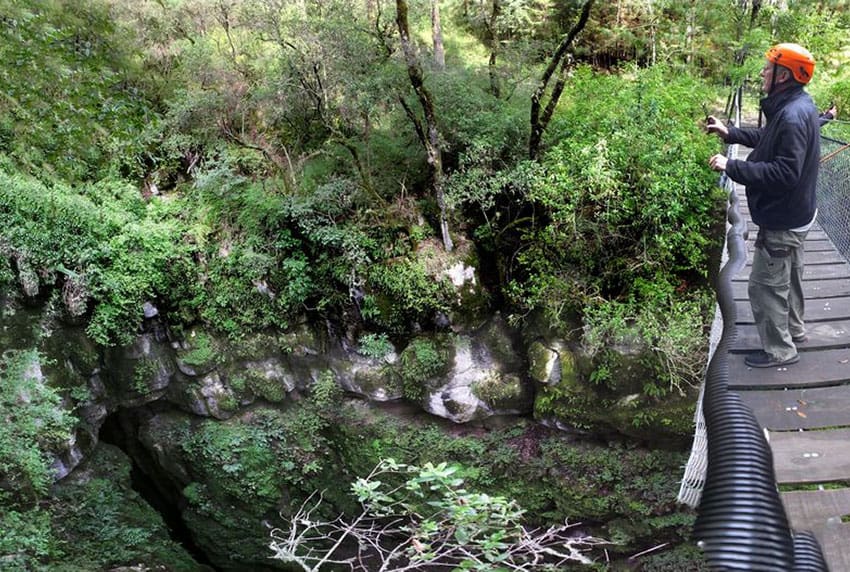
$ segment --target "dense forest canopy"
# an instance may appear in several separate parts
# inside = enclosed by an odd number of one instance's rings
[[[701,140],[697,126],[704,104],[723,105],[700,80],[729,85],[754,77],[763,48],[775,38],[791,38],[811,46],[823,71],[814,87],[842,106],[847,90],[841,67],[842,3],[710,2],[621,1],[616,3],[476,2],[417,3],[245,0],[28,2],[4,1],[2,35],[4,99],[0,103],[0,134],[8,188],[21,188],[3,201],[22,205],[4,209],[4,250],[33,288],[61,286],[80,312],[93,312],[89,332],[104,344],[126,339],[140,318],[142,301],[155,300],[178,321],[203,320],[238,337],[243,330],[283,325],[302,310],[349,316],[371,328],[404,335],[406,321],[447,309],[447,293],[426,278],[414,252],[430,237],[472,241],[492,271],[492,292],[521,311],[540,305],[581,312],[592,299],[622,300],[675,286],[705,272],[705,253],[713,214],[704,200],[711,176],[697,168],[710,143]],[[527,161],[528,111],[540,93],[559,106],[543,136],[544,155]],[[61,246],[47,239],[62,208],[74,211],[81,239]],[[553,87],[540,84],[541,73],[569,32],[577,32],[556,72]],[[403,3],[414,49],[405,56],[395,15]],[[24,224],[46,227],[41,239],[16,235]],[[407,73],[414,63],[424,81],[418,91]],[[442,29],[432,27],[432,6],[442,12]],[[438,41],[446,62],[438,66],[433,57]],[[581,31],[573,30],[588,5],[588,18]],[[567,274],[580,288],[555,284]],[[50,210],[34,197],[52,197]],[[380,309],[384,298],[392,302],[393,312]],[[568,233],[560,221],[576,220]],[[149,201],[152,188],[163,200]]]
[[[722,0],[129,0],[0,0],[0,303],[0,341],[7,342],[7,301],[50,310],[36,337],[57,323],[83,327],[93,354],[128,346],[151,314],[164,322],[175,347],[194,335],[196,326],[237,345],[313,323],[370,358],[399,351],[403,398],[422,401],[422,382],[443,368],[445,333],[468,328],[494,313],[521,331],[581,348],[589,364],[575,366],[592,392],[583,395],[557,384],[541,387],[534,398],[533,416],[568,419],[578,432],[601,426],[588,410],[626,387],[637,398],[615,422],[621,427],[681,437],[690,430],[690,394],[701,377],[713,300],[709,282],[723,239],[722,194],[706,161],[720,147],[703,129],[707,111],[726,119],[731,91],[743,86],[746,116],[756,118],[761,58],[771,43],[793,40],[810,48],[818,63],[809,91],[823,110],[834,102],[841,118],[850,111],[850,7],[846,1]],[[16,409],[15,427],[0,436],[0,527],[13,532],[0,540],[0,557],[27,565],[60,557],[73,544],[50,519],[75,519],[50,499],[51,468],[45,451],[68,441],[75,418],[59,406],[85,402],[86,387],[50,387],[34,382],[27,370],[36,350],[0,356],[0,414]],[[292,469],[285,484],[306,498],[319,477],[337,469],[316,460],[337,430],[328,403],[340,390],[324,377],[296,419],[265,411],[252,425],[228,427],[209,419],[196,423],[182,451],[214,479],[223,464],[222,494],[240,498],[253,490],[265,511],[276,505],[281,485],[261,469]],[[688,520],[652,505],[596,499],[590,484],[579,501],[601,521],[616,510],[652,515],[646,528],[680,536]],[[547,440],[529,480],[544,481],[554,470],[548,463],[584,461],[584,455]],[[618,347],[645,347],[647,378],[618,379]],[[661,471],[665,453],[641,459],[629,452],[604,454],[610,475],[624,464]],[[259,479],[251,480],[224,456],[247,452]],[[303,438],[281,445],[277,423],[290,423]],[[183,492],[189,501],[207,502],[205,485],[194,483]],[[193,351],[210,360],[212,338],[197,336]],[[470,465],[485,454],[479,441],[463,450]],[[137,536],[113,563],[130,563]],[[475,289],[452,276],[473,269]],[[847,129],[839,120],[823,129],[841,138]],[[481,469],[477,484],[503,483]],[[425,438],[390,428],[402,437],[420,446]],[[115,512],[119,493],[101,484]],[[624,543],[640,535],[623,525]],[[670,398],[678,416],[659,410]],[[453,443],[432,448],[450,456]],[[564,516],[551,506],[543,517]]]

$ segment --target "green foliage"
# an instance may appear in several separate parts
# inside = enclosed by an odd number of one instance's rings
[[[377,334],[373,333],[367,333],[360,336],[359,341],[359,347],[358,352],[370,358],[378,360],[382,359],[395,350],[388,338],[386,334],[382,333]]]
[[[658,554],[651,554],[641,559],[642,565],[641,569],[645,572],[680,572],[684,570],[691,572],[706,572],[710,570],[709,566],[705,562],[705,557],[703,551],[698,547],[692,544],[685,544],[668,551],[664,551]]]
[[[56,569],[69,570],[99,570],[125,565],[145,564],[152,568],[165,564],[176,572],[192,572],[198,570],[198,566],[184,550],[168,537],[168,532],[161,518],[130,486],[130,461],[119,451],[107,445],[99,445],[85,465],[86,476],[81,479],[71,477],[60,484],[50,501],[53,540],[57,548],[49,565],[56,568],[33,567],[38,570]]]
[[[847,29],[850,25],[850,18],[842,7],[829,2],[819,2],[796,6],[791,10],[777,10],[769,15],[773,17],[774,37],[779,41],[792,41],[806,47],[813,55],[817,64],[817,70],[814,77],[815,84],[833,71],[831,67],[836,65],[841,59],[842,50],[846,44]]]
[[[57,450],[69,442],[75,419],[61,407],[61,398],[40,374],[38,354],[33,351],[6,352],[0,359],[0,418],[5,420],[4,429],[0,435],[0,472],[4,475],[5,489],[11,491],[13,500],[28,505],[44,496],[53,480],[50,451]]]
[[[460,570],[485,570],[508,558],[507,550],[522,537],[522,520],[524,513],[516,501],[468,490],[460,473],[461,468],[444,462],[436,464],[427,463],[420,467],[400,464],[391,458],[382,461],[370,477],[357,479],[352,485],[352,490],[366,510],[379,516],[399,515],[416,516],[406,528],[419,545],[410,547],[407,555],[413,562],[420,561],[424,563],[439,559],[439,549],[445,543],[456,543],[464,548],[469,556],[460,560],[457,565]],[[386,479],[392,480],[392,473],[408,476],[402,487],[387,486]]]
[[[486,491],[492,496],[520,499],[531,524],[544,525],[549,523],[581,520],[594,535],[612,538],[616,535],[624,540],[623,546],[609,548],[612,554],[631,554],[667,541],[680,543],[688,531],[694,515],[682,511],[675,501],[681,466],[687,455],[676,451],[654,450],[610,441],[601,445],[580,440],[565,440],[560,432],[521,422],[482,433],[475,429],[445,428],[408,419],[401,420],[388,414],[362,413],[346,408],[346,414],[355,416],[339,426],[340,433],[334,440],[350,473],[363,476],[381,459],[394,458],[403,463],[421,466],[438,458],[464,468],[456,476],[463,478],[470,490]],[[395,480],[387,483],[399,485],[401,481]]]
[[[446,373],[452,364],[453,356],[453,347],[451,338],[445,334],[431,337],[422,337],[414,339],[402,352],[400,356],[400,373],[403,385],[403,392],[405,397],[413,401],[419,401],[424,397],[426,388],[430,381]]]
[[[190,346],[189,350],[180,355],[180,359],[188,365],[195,367],[204,367],[214,363],[221,357],[219,351],[215,346],[214,342],[211,336],[205,332],[197,332],[193,330],[188,339]]]
[[[646,383],[644,393],[651,397],[662,397],[671,393],[684,394],[688,388],[697,387],[701,381],[707,348],[705,338],[702,334],[708,327],[707,318],[713,305],[710,293],[706,290],[701,296],[692,299],[682,295],[657,298],[646,298],[642,304],[609,302],[586,308],[583,343],[591,355],[601,353],[608,347],[625,343],[635,344],[646,351],[647,365],[656,370],[657,378]]]
[[[181,224],[174,220],[158,220],[155,213],[150,216],[137,193],[127,183],[105,182],[72,189],[60,184],[47,186],[29,178],[0,174],[0,239],[5,240],[16,255],[18,266],[32,268],[37,279],[36,287],[49,288],[59,279],[76,282],[84,299],[91,299],[95,306],[87,331],[97,341],[105,344],[128,341],[135,333],[142,318],[142,303],[166,292],[181,292],[180,258],[187,255],[181,243]]]
[[[4,508],[0,514],[0,529],[3,533],[0,537],[0,557],[4,564],[4,570],[8,569],[12,572],[24,572],[37,567],[39,561],[57,552],[56,540],[53,535],[53,527],[50,513],[40,506],[21,511],[8,508],[5,497],[0,495],[0,507]]]
[[[16,279],[15,275],[10,263],[10,259],[5,255],[1,245],[0,247],[0,290],[7,292],[11,291]]]
[[[324,415],[328,415],[332,414],[342,401],[343,391],[336,381],[332,371],[326,370],[321,374],[312,387],[310,397],[311,403]]]
[[[261,511],[271,508],[283,495],[284,487],[300,486],[323,469],[326,441],[322,433],[326,422],[310,408],[300,408],[290,414],[269,410],[257,411],[250,420],[232,418],[227,421],[204,420],[181,446],[190,459],[197,464],[198,480],[205,482],[215,496],[222,494],[253,504]]]
[[[444,463],[426,463],[420,467],[401,464],[392,459],[383,459],[369,474],[353,483],[352,489],[363,509],[350,526],[342,517],[332,521],[315,520],[313,514],[319,506],[303,508],[289,520],[289,530],[273,529],[271,547],[275,559],[295,563],[305,571],[318,572],[326,561],[338,561],[337,551],[346,540],[359,548],[357,556],[351,559],[351,569],[370,568],[387,568],[391,564],[394,570],[407,571],[443,567],[455,570],[500,571],[509,569],[548,572],[564,569],[567,562],[593,563],[586,553],[601,540],[571,531],[568,524],[530,531],[523,526],[524,512],[516,501],[467,489],[461,474],[462,468]],[[307,546],[303,539],[323,536],[335,541],[329,549]],[[375,523],[390,523],[380,527]]]
[[[544,156],[545,175],[536,177],[530,196],[547,214],[547,223],[527,231],[524,241],[528,248],[518,257],[528,277],[511,285],[511,297],[521,306],[541,306],[556,324],[571,310],[581,310],[588,301],[599,298],[642,301],[646,296],[657,297],[650,289],[666,293],[681,285],[681,281],[707,276],[708,255],[717,242],[711,231],[719,215],[719,197],[714,176],[703,162],[717,147],[698,127],[701,105],[709,96],[699,83],[658,66],[615,76],[600,76],[583,67],[574,75],[571,101],[563,106],[550,127],[549,139],[558,143]]]
[[[142,395],[147,393],[151,383],[158,372],[158,361],[150,359],[142,359],[137,362],[133,371],[132,388]]]
[[[134,156],[144,148],[139,135],[155,119],[150,103],[139,89],[138,71],[126,40],[128,33],[116,27],[106,3],[95,1],[35,0],[31,2],[4,2],[4,18],[0,28],[0,59],[6,63],[0,73],[0,81],[4,86],[4,96],[0,101],[0,152],[8,154],[15,163],[31,174],[77,180],[100,177],[99,171],[112,164],[132,171]]]
[[[271,327],[286,328],[292,315],[300,310],[308,297],[314,295],[314,279],[300,240],[295,237],[287,224],[285,206],[281,197],[262,184],[256,184],[235,173],[227,163],[213,165],[200,173],[197,182],[187,198],[187,204],[198,217],[193,233],[203,264],[201,280],[192,288],[190,300],[184,301],[184,310],[191,315],[198,315],[215,328],[237,338],[248,332]]]
[[[379,326],[395,332],[406,332],[410,328],[410,323],[432,317],[436,312],[447,312],[451,302],[451,291],[446,279],[437,280],[427,272],[424,263],[418,260],[403,259],[372,266],[367,269],[367,283],[371,290],[371,307],[367,301],[367,310],[374,309],[371,313],[367,311],[369,318]]]

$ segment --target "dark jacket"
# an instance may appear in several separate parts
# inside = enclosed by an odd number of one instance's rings
[[[731,179],[745,186],[749,209],[755,224],[769,230],[788,230],[806,225],[814,218],[816,207],[816,186],[820,155],[819,123],[817,110],[813,102],[800,86],[776,93],[762,99],[761,104],[767,120],[764,128],[730,128],[726,143],[740,143],[753,149],[746,160],[728,160],[725,171]]]

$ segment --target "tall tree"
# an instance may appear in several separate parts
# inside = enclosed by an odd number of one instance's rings
[[[496,68],[500,42],[498,31],[498,24],[501,13],[501,0],[492,0],[492,8],[486,28],[485,42],[488,46],[490,50],[490,54],[488,62],[488,69],[491,93],[498,98],[501,94],[501,89]]]
[[[436,68],[440,70],[445,70],[445,54],[440,16],[439,0],[431,0],[431,15],[432,31],[434,55],[434,63]]]
[[[449,233],[445,195],[445,185],[441,151],[439,145],[439,133],[432,96],[424,83],[424,75],[414,46],[411,41],[408,17],[408,5],[406,0],[396,0],[397,13],[396,20],[400,35],[400,39],[410,82],[422,108],[425,125],[402,98],[402,104],[413,123],[420,140],[425,148],[431,186],[438,204],[442,239],[445,250],[449,252],[453,250],[453,243]]]
[[[567,52],[578,34],[582,31],[587,23],[594,0],[587,0],[584,5],[579,19],[563,39],[556,50],[542,76],[536,89],[531,98],[531,133],[529,139],[529,156],[532,160],[537,158],[542,136],[554,112],[565,84],[568,64]],[[553,87],[547,103],[543,106],[544,96],[555,73],[560,68],[558,77]]]

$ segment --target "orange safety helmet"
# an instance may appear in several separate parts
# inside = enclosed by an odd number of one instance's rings
[[[767,60],[781,66],[788,68],[799,83],[806,84],[812,79],[815,65],[815,61],[812,55],[806,48],[794,43],[780,43],[770,48],[765,54]]]

